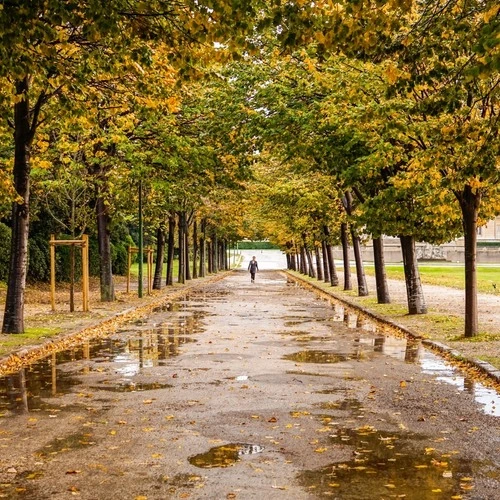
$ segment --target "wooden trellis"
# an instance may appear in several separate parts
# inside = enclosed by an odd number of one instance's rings
[[[51,279],[51,303],[52,311],[55,311],[56,271],[55,254],[56,246],[77,246],[81,248],[82,254],[82,301],[83,303],[82,308],[84,312],[89,311],[89,250],[88,235],[82,235],[82,240],[56,240],[54,234],[51,234],[50,241]]]
[[[154,252],[152,248],[148,247],[143,250],[147,257],[147,292],[149,296],[152,292],[152,282],[153,254]],[[128,294],[130,291],[130,281],[131,273],[130,271],[132,258],[132,254],[139,253],[139,248],[128,246],[128,261],[127,284],[126,290]]]

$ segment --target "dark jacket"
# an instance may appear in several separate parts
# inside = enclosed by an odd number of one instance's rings
[[[251,260],[249,264],[248,269],[251,273],[256,273],[254,272],[258,271],[258,265],[256,260]]]

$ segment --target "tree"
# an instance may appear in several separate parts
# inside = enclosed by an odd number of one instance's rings
[[[196,39],[209,44],[226,36],[231,28],[235,40],[239,40],[242,32],[250,27],[250,20],[255,13],[252,2],[233,4],[224,0],[211,2],[210,7],[190,1],[173,4],[163,0],[147,2],[116,0],[111,3],[81,2],[76,5],[71,1],[37,0],[2,4],[0,11],[0,30],[2,37],[0,44],[0,57],[2,61],[0,77],[10,83],[2,97],[2,106],[11,106],[13,111],[14,151],[13,183],[16,193],[12,214],[12,250],[5,312],[2,332],[7,333],[23,332],[24,328],[24,316],[23,312],[29,220],[30,178],[32,146],[38,127],[50,119],[45,105],[56,96],[68,108],[72,98],[81,93],[85,94],[85,86],[95,75],[112,74],[122,65],[149,65],[151,50],[148,41],[162,38],[168,42],[172,57],[188,74],[190,69],[188,53]],[[233,48],[234,40],[225,44]]]

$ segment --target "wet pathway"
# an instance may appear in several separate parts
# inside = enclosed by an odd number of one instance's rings
[[[420,346],[377,330],[372,323],[319,299],[276,272],[259,272],[256,283],[250,284],[248,273],[240,272],[197,291],[112,336],[52,356],[12,376],[0,380],[0,498],[61,499],[77,497],[84,499],[157,499],[178,498],[301,499],[323,497],[343,499],[497,499],[500,488],[500,406],[497,394],[463,377]]]

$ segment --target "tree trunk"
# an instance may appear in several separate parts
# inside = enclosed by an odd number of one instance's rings
[[[361,244],[359,236],[355,232],[353,228],[351,228],[351,234],[355,259],[356,268],[356,272],[358,287],[358,296],[368,296],[368,290],[362,257],[361,252]]]
[[[315,278],[316,276],[316,274],[314,268],[312,257],[310,250],[305,246],[305,253],[307,258],[308,266],[308,273],[309,277]]]
[[[198,259],[198,238],[197,223],[196,219],[194,219],[193,224],[193,260],[192,275],[193,279],[199,278],[198,277],[198,269],[197,265]]]
[[[173,286],[173,265],[175,249],[175,232],[176,222],[175,215],[169,215],[168,241],[167,246],[167,260],[166,283],[167,286]]]
[[[305,275],[308,274],[308,267],[307,262],[306,251],[304,246],[300,246],[300,272]]]
[[[323,266],[319,250],[319,248],[316,244],[314,247],[316,262],[316,275],[318,280],[323,280]]]
[[[210,241],[208,241],[207,244],[207,252],[208,268],[208,272],[209,274],[213,273],[213,254],[212,247],[213,243]]]
[[[186,213],[185,220],[184,236],[185,244],[185,276],[187,281],[191,280],[190,255],[189,233],[189,229],[191,217],[190,215],[188,218]]]
[[[389,288],[388,288],[386,272],[384,259],[383,238],[381,237],[373,239],[374,261],[377,296],[377,300],[379,304],[390,304],[390,299]]]
[[[350,269],[349,262],[349,243],[348,238],[347,223],[341,223],[341,237],[343,256],[344,278],[344,290],[352,290],[352,285]]]
[[[20,200],[13,203],[12,210],[12,228],[10,262],[2,333],[24,333],[24,299],[26,283],[29,224],[30,180],[30,155],[34,129],[30,125],[30,115],[28,94],[29,90],[29,80],[27,76],[23,79],[16,82],[16,97],[24,96],[14,106],[14,138],[15,146],[13,176],[14,188]]]
[[[216,234],[214,232],[212,240],[212,250],[213,254],[212,259],[212,264],[213,270],[212,268],[213,273],[218,273],[219,269],[219,244],[218,239]]]
[[[153,282],[153,289],[157,290],[161,290],[161,285],[163,269],[163,265],[165,249],[165,235],[163,230],[161,226],[157,227],[156,250],[156,260],[154,277]]]
[[[179,212],[178,215],[179,220],[178,227],[178,238],[179,256],[178,279],[178,283],[184,284],[186,279],[185,266],[186,265],[185,260],[185,212]]]
[[[339,280],[335,264],[332,245],[330,241],[326,241],[326,248],[328,264],[328,268],[331,286],[338,286]],[[328,239],[330,235],[330,231],[329,227],[325,225],[323,229],[326,238]]]
[[[425,302],[423,291],[420,278],[415,248],[415,241],[413,236],[400,236],[403,259],[405,278],[407,293],[408,310],[409,314],[423,314],[427,313],[427,308]]]
[[[477,254],[477,224],[478,216],[481,200],[481,193],[478,191],[474,192],[470,186],[465,186],[464,190],[460,193],[456,193],[461,208],[462,214],[464,233],[465,267],[465,328],[464,333],[465,337],[472,337],[477,335],[478,331],[478,312],[477,289],[477,272],[476,268]]]
[[[206,253],[206,222],[202,219],[201,226],[201,231],[202,235],[200,237],[200,261],[199,276],[201,277],[205,277],[206,275],[205,265]]]
[[[218,244],[218,254],[217,252],[218,258],[218,270],[224,270],[224,266],[223,251],[224,245],[223,241],[219,241]]]
[[[325,282],[329,282],[330,280],[329,270],[328,265],[328,258],[326,244],[325,240],[322,240],[321,246],[322,250],[323,271],[323,279]]]
[[[96,207],[98,238],[98,244],[100,260],[100,289],[102,302],[111,302],[115,300],[114,283],[112,271],[111,245],[110,234],[110,219],[108,206],[99,192],[97,196]]]

